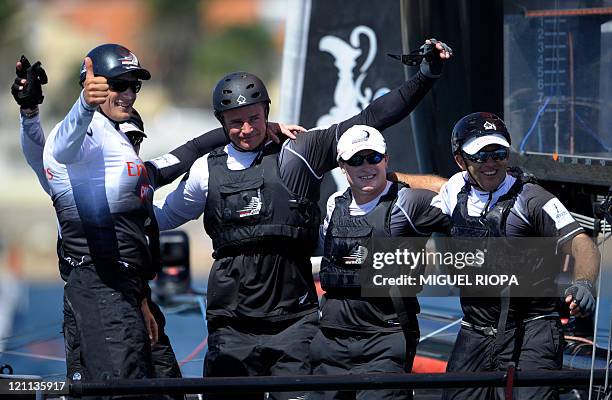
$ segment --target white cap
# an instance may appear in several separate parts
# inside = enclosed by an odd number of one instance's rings
[[[499,134],[492,134],[483,136],[471,138],[464,143],[461,150],[470,155],[474,155],[484,147],[493,144],[497,144],[509,149],[510,145],[503,135]]]
[[[386,154],[386,143],[381,133],[375,128],[364,125],[354,125],[343,134],[338,141],[337,148],[337,160],[341,159],[346,160],[350,159],[353,155],[362,150],[373,150],[382,154]]]

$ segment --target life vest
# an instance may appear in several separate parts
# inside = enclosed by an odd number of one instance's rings
[[[320,213],[317,203],[307,198],[301,198],[290,192],[280,177],[278,162],[279,145],[269,145],[259,154],[252,166],[243,170],[230,170],[227,166],[227,153],[221,148],[213,150],[208,157],[209,178],[208,185],[208,193],[204,215],[204,226],[213,243],[213,257],[217,258],[241,254],[247,251],[259,252],[264,251],[274,251],[297,252],[308,255],[317,247]]]
[[[453,211],[452,220],[451,236],[456,237],[506,237],[506,224],[509,213],[514,205],[519,194],[526,183],[536,183],[535,178],[526,174],[520,174],[508,192],[500,197],[495,205],[481,216],[470,216],[468,213],[468,198],[472,185],[467,181],[457,196],[457,205]]]
[[[398,183],[393,183],[386,194],[381,197],[379,202],[373,210],[366,215],[356,216],[350,215],[349,207],[351,202],[351,195],[350,188],[335,199],[335,206],[326,233],[324,245],[324,253],[321,263],[320,278],[322,288],[327,292],[340,289],[357,289],[361,288],[360,279],[360,270],[367,254],[367,247],[369,239],[373,237],[391,237],[390,227],[391,211],[396,201],[399,188]]]

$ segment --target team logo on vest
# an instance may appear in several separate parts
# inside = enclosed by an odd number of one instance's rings
[[[242,105],[246,103],[246,99],[243,95],[239,95],[239,97],[237,99],[237,103],[240,105]]]
[[[343,258],[345,265],[356,265],[363,264],[367,258],[368,252],[367,248],[363,246],[359,245],[350,253],[350,255]]]
[[[257,197],[252,197],[249,202],[247,206],[242,209],[237,211],[239,215],[239,218],[242,218],[257,215],[260,213],[262,206],[260,189],[258,189]]]
[[[486,121],[483,126],[485,130],[495,130],[496,128],[495,124],[489,121]]]

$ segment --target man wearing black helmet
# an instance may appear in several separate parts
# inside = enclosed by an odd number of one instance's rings
[[[511,138],[503,121],[494,114],[482,112],[467,115],[457,122],[453,130],[451,141],[455,161],[462,171],[449,179],[432,203],[451,218],[451,237],[505,237],[509,238],[550,237],[561,252],[572,256],[575,261],[574,282],[564,295],[572,315],[583,316],[593,312],[595,304],[592,291],[599,269],[599,252],[594,244],[557,198],[535,183],[534,179],[524,174],[507,169]],[[555,276],[546,275],[538,278],[538,269],[532,265],[515,266],[520,272],[528,270],[534,286],[533,297],[512,297],[512,291],[495,298],[476,297],[472,288],[462,287],[461,304],[464,315],[461,328],[448,364],[447,371],[468,372],[505,370],[509,362],[514,362],[522,371],[532,369],[555,370],[562,369],[563,339],[558,313],[560,305],[553,288]],[[503,391],[490,388],[469,388],[445,391],[443,399],[485,399],[504,398]],[[515,399],[558,399],[557,389],[551,387],[515,388]],[[561,255],[550,254],[552,265],[562,265]],[[521,252],[530,251],[524,247]]]
[[[16,65],[16,77],[11,89],[16,102],[20,105],[21,139],[22,148],[27,161],[35,172],[45,192],[51,195],[49,184],[54,177],[52,170],[45,170],[43,166],[43,149],[45,145],[45,137],[41,126],[38,107],[43,101],[42,87],[47,81],[46,74],[39,61],[32,66],[23,55]],[[198,137],[162,156],[143,163],[144,169],[129,160],[125,166],[127,174],[144,174],[149,180],[152,187],[157,188],[171,182],[188,170],[195,160],[212,149],[228,142],[222,130],[218,129]],[[145,283],[144,288],[148,298],[142,301],[141,309],[152,344],[152,361],[155,377],[181,377],[180,370],[168,338],[164,332],[165,319],[159,308],[150,298],[150,291]],[[64,332],[66,341],[68,377],[72,379],[81,379],[83,374],[81,359],[91,356],[91,354],[81,354],[79,341],[80,337],[79,326],[73,314],[71,306],[67,300],[65,304]],[[109,119],[115,127],[115,131],[109,131],[107,137],[109,141],[125,136],[136,154],[138,155],[141,142],[146,136],[142,119],[135,109],[131,108],[128,119],[124,121],[117,121]],[[106,63],[107,71],[117,71],[117,60],[124,62],[127,49],[117,45],[103,45],[90,52],[90,56],[99,56],[102,64]],[[61,235],[58,235],[58,254],[60,274],[64,281],[68,281],[71,271],[80,264],[74,261],[73,252],[66,250]],[[159,249],[157,243],[158,231],[156,225],[150,223],[146,228],[146,233],[153,264],[157,262]],[[288,128],[300,128],[293,126],[285,127],[281,124],[271,123],[268,128],[271,139],[279,140],[279,132],[292,137]],[[81,204],[76,204],[77,208],[88,207],[84,198]],[[102,169],[107,166],[101,163],[92,167]],[[92,169],[91,163],[82,167]],[[102,74],[108,73],[101,69],[97,70]],[[117,52],[116,60],[111,56]]]
[[[29,163],[35,169],[43,187],[52,197],[57,214],[61,236],[58,248],[62,278],[66,279],[64,307],[68,378],[89,380],[154,377],[180,377],[180,371],[168,339],[163,332],[164,317],[150,298],[146,280],[155,274],[159,260],[158,230],[154,218],[151,201],[153,188],[169,183],[187,170],[194,160],[211,149],[205,143],[215,147],[227,141],[222,132],[194,140],[157,159],[144,163],[138,156],[140,143],[145,136],[142,121],[133,107],[142,79],[149,79],[150,73],[142,68],[134,54],[124,47],[116,44],[106,44],[93,49],[83,63],[80,82],[84,89],[68,116],[52,130],[46,143],[38,115],[38,106],[42,101],[41,81],[23,56],[17,66],[17,78],[11,91],[22,108],[22,145]],[[40,159],[44,158],[44,176],[40,177]]]
[[[309,344],[317,330],[317,297],[312,276],[310,256],[316,246],[320,221],[320,212],[317,205],[323,174],[337,166],[336,143],[345,130],[356,124],[367,124],[382,130],[407,116],[431,87],[440,74],[444,59],[450,58],[450,49],[441,42],[433,43],[431,64],[425,60],[418,74],[398,88],[377,99],[360,113],[351,118],[323,129],[313,129],[301,135],[295,140],[279,145],[266,141],[264,133],[270,102],[265,85],[254,75],[244,72],[229,73],[219,81],[213,92],[213,105],[217,116],[232,144],[217,149],[194,163],[189,175],[167,198],[156,214],[161,229],[173,228],[204,214],[204,226],[213,243],[215,261],[208,282],[207,316],[209,335],[209,348],[205,363],[205,376],[285,375],[310,373]],[[303,393],[271,393],[271,398],[303,398]],[[261,394],[253,394],[248,398],[261,398]]]

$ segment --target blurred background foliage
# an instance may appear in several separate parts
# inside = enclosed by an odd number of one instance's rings
[[[162,84],[168,89],[174,102],[180,105],[199,107],[209,107],[212,90],[219,79],[225,74],[238,70],[245,70],[257,74],[266,82],[271,78],[272,65],[280,60],[276,57],[271,32],[254,18],[247,24],[233,25],[229,24],[221,29],[210,29],[201,22],[202,9],[207,7],[212,2],[196,0],[154,0],[148,3],[152,15],[150,45],[156,52],[156,63]]]
[[[255,25],[248,26],[232,26],[216,34],[207,35],[204,40],[193,49],[193,80],[201,82],[203,91],[212,94],[212,90],[221,77],[230,72],[237,71],[247,71],[258,76],[265,82],[269,82],[272,78],[274,63],[279,61],[274,56],[274,50],[271,35],[261,25]],[[206,105],[210,105],[210,95],[204,99]]]
[[[236,71],[247,71],[257,74],[266,83],[275,104],[280,77],[285,18],[288,0],[0,0],[0,151],[0,168],[7,177],[0,199],[0,269],[7,263],[7,253],[1,247],[18,249],[24,260],[14,264],[24,265],[26,275],[40,279],[57,279],[55,248],[56,223],[48,196],[41,190],[35,175],[24,160],[19,140],[19,113],[9,89],[15,78],[15,64],[23,53],[33,62],[40,60],[49,75],[49,83],[43,87],[45,97],[40,116],[45,135],[65,116],[76,100],[81,89],[78,80],[81,63],[88,51],[101,44],[111,42],[123,44],[137,55],[142,65],[151,71],[152,79],[145,83],[135,106],[144,118],[148,137],[142,153],[143,159],[158,156],[181,143],[218,126],[210,108],[213,87],[223,75]],[[210,252],[207,246],[199,246],[193,250],[197,266],[208,265]],[[185,228],[194,231],[193,238],[202,238],[201,225],[195,222]]]
[[[3,36],[6,34],[7,20],[12,17],[15,12],[18,8],[18,0],[5,0],[0,3],[0,32]]]
[[[121,42],[136,53],[142,64],[152,72],[152,80],[146,84],[147,94],[152,86],[157,87],[164,102],[177,107],[210,108],[212,90],[220,78],[227,73],[240,70],[248,71],[260,76],[264,82],[270,82],[280,69],[281,50],[275,40],[271,26],[254,14],[246,19],[236,19],[230,15],[208,23],[207,10],[213,6],[219,7],[220,0],[157,0],[143,1],[133,0],[124,2],[135,6],[143,24],[138,26],[138,35],[126,42]],[[42,8],[45,2],[25,2],[14,0],[1,0],[0,5],[0,54],[3,60],[12,60],[2,65],[3,69],[13,65],[22,52],[33,59],[39,59],[48,67],[50,60],[37,53],[36,35],[40,28],[36,25],[46,23],[43,17],[33,14],[32,8]],[[55,119],[63,117],[80,91],[80,87],[76,84],[81,61],[87,50],[77,58],[67,60],[61,76],[48,69],[53,84],[44,89],[54,100],[45,102],[44,115],[50,115]],[[232,7],[254,8],[245,1],[223,2],[230,11]],[[100,35],[99,39],[90,43],[89,49],[111,40]],[[14,70],[5,69],[0,77],[5,83]],[[53,3],[66,6],[66,2],[56,0],[45,4],[52,11]],[[96,30],[96,24],[87,21],[86,27]],[[93,1],[89,4],[98,4],[104,8],[105,1]],[[88,2],[71,1],[77,5]]]

